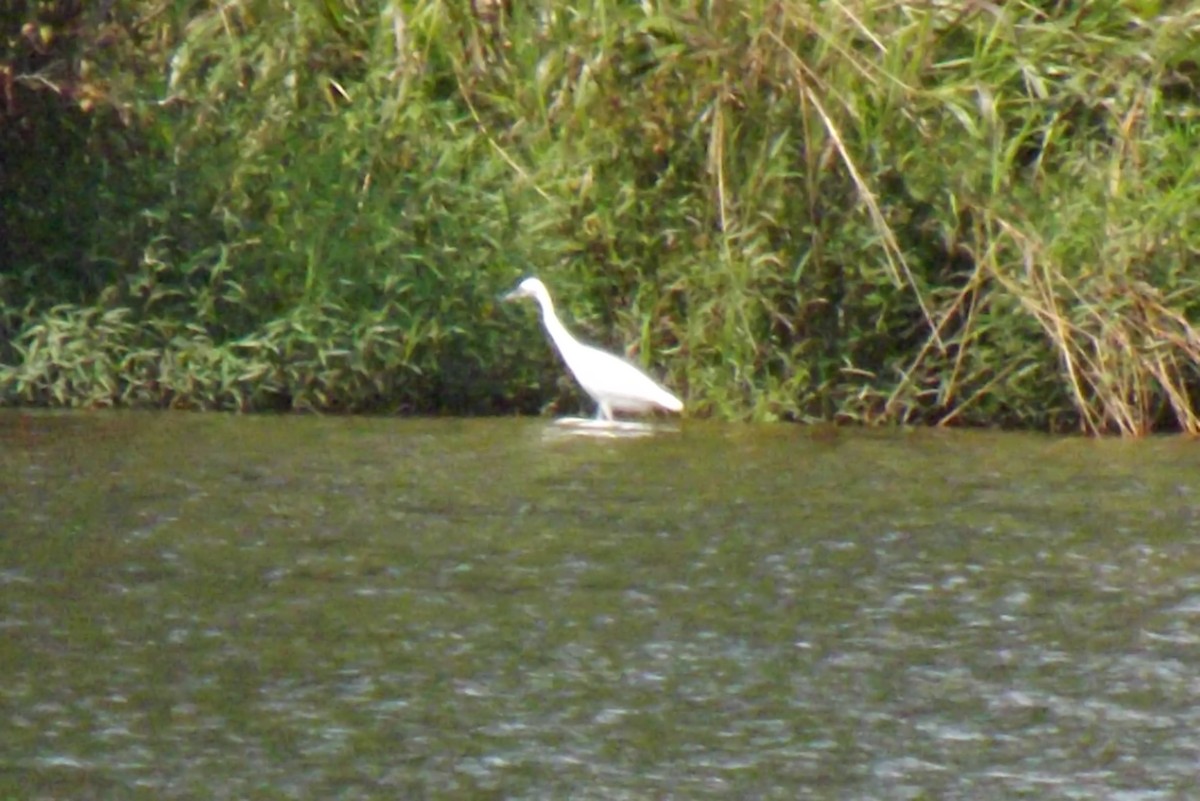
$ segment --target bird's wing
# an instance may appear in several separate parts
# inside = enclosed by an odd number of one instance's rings
[[[598,400],[602,398],[635,405],[656,404],[670,407],[678,402],[674,397],[638,367],[620,357],[590,346],[582,345],[575,358],[566,360],[576,378],[588,394]]]

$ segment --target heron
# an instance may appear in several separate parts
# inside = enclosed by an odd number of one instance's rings
[[[615,421],[614,412],[645,413],[658,409],[674,412],[682,412],[683,402],[640,369],[622,358],[581,342],[567,330],[556,314],[550,294],[544,283],[536,277],[530,277],[521,281],[516,288],[504,296],[505,301],[533,298],[540,307],[544,328],[569,370],[585,391],[597,404],[596,420]]]

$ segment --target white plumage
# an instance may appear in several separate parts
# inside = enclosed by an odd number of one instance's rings
[[[511,292],[504,296],[505,301],[531,297],[539,304],[545,329],[572,374],[587,393],[598,404],[596,419],[614,420],[614,412],[643,413],[658,409],[674,412],[683,411],[682,401],[656,382],[637,367],[617,356],[580,342],[565,327],[556,315],[550,295],[545,285],[539,279],[531,277],[524,280]]]

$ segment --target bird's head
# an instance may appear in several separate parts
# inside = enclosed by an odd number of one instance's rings
[[[543,283],[537,277],[530,277],[523,280],[511,291],[502,297],[504,301],[511,301],[526,298],[533,298],[541,303],[548,301],[549,297],[548,291]]]

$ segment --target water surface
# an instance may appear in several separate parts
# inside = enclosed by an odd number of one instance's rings
[[[1200,452],[1191,440],[1101,441],[973,432],[878,432],[684,423],[679,430],[641,438],[568,437],[544,420],[425,420],[153,414],[4,414],[0,426],[0,798],[385,798],[1172,799],[1193,794],[1200,748]]]

